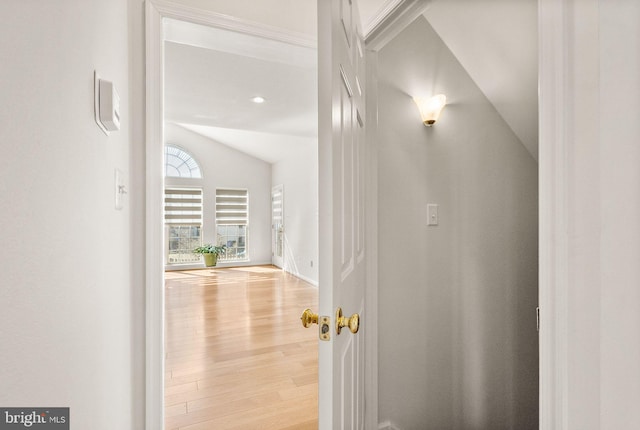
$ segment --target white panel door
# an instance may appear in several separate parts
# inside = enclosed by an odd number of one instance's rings
[[[280,268],[284,268],[284,248],[285,244],[284,221],[284,190],[283,185],[277,185],[272,188],[271,196],[272,218],[272,264]]]
[[[364,301],[365,285],[364,206],[364,93],[364,45],[359,26],[358,11],[355,0],[318,0],[319,104],[319,140],[320,282],[320,300],[319,315],[331,317],[330,340],[319,342],[319,426],[320,430],[364,429],[364,332],[367,324]],[[354,335],[347,326],[338,334],[336,328],[336,311],[340,306],[347,317],[357,312],[360,317],[360,330]]]

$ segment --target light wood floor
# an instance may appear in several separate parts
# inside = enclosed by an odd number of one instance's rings
[[[317,329],[302,327],[299,317],[305,307],[317,309],[318,293],[316,288],[270,265],[249,268],[209,269],[166,273],[166,367],[165,416],[166,430],[222,430],[317,429]]]

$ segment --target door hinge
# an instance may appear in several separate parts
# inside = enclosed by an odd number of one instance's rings
[[[540,330],[540,307],[536,307],[536,326],[538,333]]]

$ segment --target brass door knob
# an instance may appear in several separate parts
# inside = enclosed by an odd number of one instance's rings
[[[305,328],[307,328],[313,324],[317,324],[318,322],[318,314],[313,313],[310,309],[305,309],[302,314],[301,318],[302,324]]]
[[[343,327],[349,327],[349,330],[354,334],[358,332],[359,328],[359,314],[355,313],[348,318],[343,316],[342,308],[338,308],[336,312],[336,331],[339,336]]]

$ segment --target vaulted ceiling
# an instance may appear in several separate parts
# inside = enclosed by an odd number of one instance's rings
[[[259,19],[266,28],[277,28],[302,41],[307,40],[306,46],[295,45],[229,31],[170,20],[165,21],[165,78],[166,120],[271,163],[276,162],[296,145],[314,145],[317,132],[317,89],[315,39],[315,0],[271,0],[258,2],[246,0],[179,0],[183,3],[254,22]],[[537,159],[537,17],[536,0],[438,0],[432,2],[424,15],[532,155]],[[360,0],[360,6],[365,30],[398,0]],[[254,96],[264,97],[264,103],[258,104],[251,101]]]
[[[234,32],[190,24],[168,19],[165,23],[165,119],[182,127],[270,163],[275,163],[300,145],[314,145],[317,140],[317,57],[315,48],[299,46]],[[265,100],[257,104],[252,100],[259,96]]]

